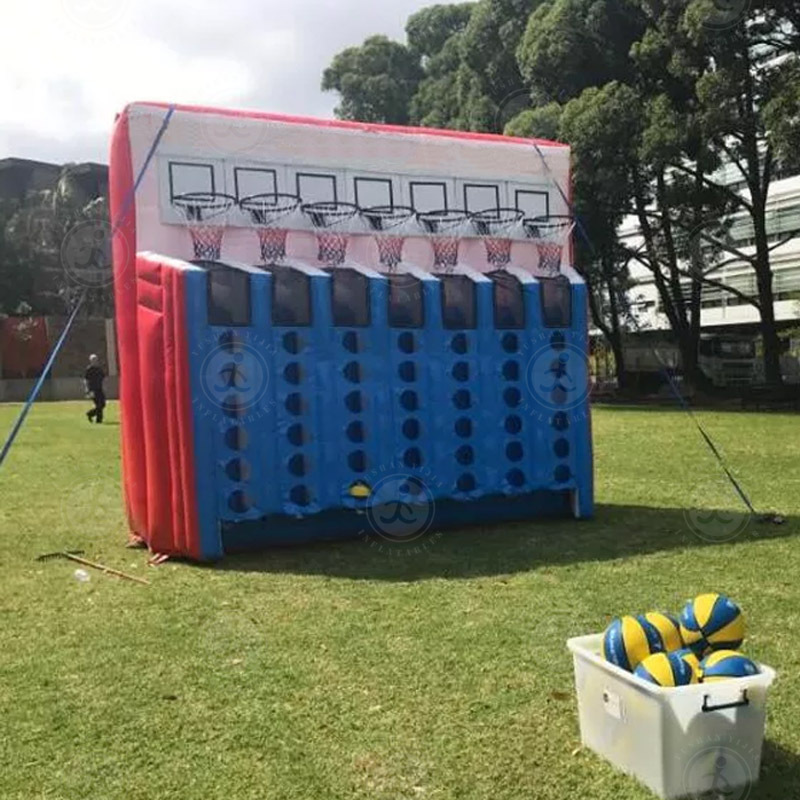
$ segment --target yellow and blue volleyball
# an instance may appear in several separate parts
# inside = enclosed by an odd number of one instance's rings
[[[714,593],[700,595],[686,604],[682,612],[680,622],[680,631],[685,645],[701,657],[711,650],[737,650],[741,645],[745,636],[745,621],[739,606],[726,596]]]
[[[644,615],[636,616],[626,616],[613,620],[606,630],[603,639],[603,654],[605,659],[621,668],[631,672],[646,658],[652,654],[664,651],[664,645],[660,634],[655,626],[647,621]]]
[[[759,674],[760,670],[756,663],[741,653],[734,650],[719,650],[711,653],[700,663],[700,678],[703,683],[721,681],[736,678],[746,677]]]
[[[680,657],[677,652],[653,654],[642,661],[635,670],[634,674],[644,680],[661,687],[673,687],[689,685],[698,682],[698,675],[687,660]]]
[[[683,648],[675,652],[674,654],[686,662],[697,676],[699,681],[700,667],[700,660],[696,654],[689,648]]]
[[[676,651],[683,648],[684,645],[680,631],[680,623],[671,615],[659,612],[649,612],[644,615],[646,621],[656,628],[661,638],[664,652],[669,652]]]

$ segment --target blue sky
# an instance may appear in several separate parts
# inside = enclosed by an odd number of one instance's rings
[[[402,40],[407,16],[432,2],[419,0],[266,0],[31,0],[26,3],[11,3],[4,11],[5,39],[0,58],[0,157],[15,156],[58,162],[74,160],[106,161],[110,127],[116,112],[131,100],[156,100],[211,104],[331,117],[336,97],[319,91],[321,73],[336,52],[377,32]]]

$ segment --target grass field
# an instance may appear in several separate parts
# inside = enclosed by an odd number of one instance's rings
[[[488,800],[645,799],[652,795],[580,747],[567,637],[600,630],[614,614],[659,608],[676,610],[688,596],[711,589],[730,593],[744,607],[751,628],[747,652],[780,670],[770,697],[763,779],[751,798],[800,798],[800,417],[703,412],[702,418],[759,508],[779,510],[789,518],[782,527],[751,524],[732,542],[714,545],[691,530],[715,534],[711,517],[683,514],[684,507],[736,508],[736,500],[685,415],[674,411],[600,408],[594,412],[598,507],[595,521],[526,523],[443,533],[415,555],[398,546],[373,547],[359,541],[229,558],[216,568],[170,562],[154,570],[145,566],[146,552],[126,550],[119,486],[117,406],[111,405],[107,426],[89,426],[83,416],[84,403],[37,406],[0,474],[0,797],[4,800],[158,800],[286,800],[436,798]],[[67,548],[151,579],[149,588],[93,572],[87,584],[74,579],[75,564],[33,561],[38,554]],[[8,430],[19,406],[0,406],[0,433]]]

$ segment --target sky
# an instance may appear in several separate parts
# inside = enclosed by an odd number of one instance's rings
[[[107,161],[108,143],[114,115],[130,101],[145,100],[203,104],[332,117],[337,95],[320,91],[321,73],[338,51],[378,32],[403,41],[406,18],[421,7],[448,0],[270,0],[29,0],[10,3],[4,10],[4,34],[0,57],[0,158],[14,156],[60,163],[70,161]]]

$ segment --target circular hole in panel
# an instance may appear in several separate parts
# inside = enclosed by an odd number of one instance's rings
[[[470,473],[463,473],[457,480],[457,489],[462,492],[468,492],[473,491],[476,487],[476,481],[474,476]]]
[[[344,333],[342,340],[343,347],[349,352],[355,354],[360,351],[360,344],[358,334],[353,331],[348,331]]]
[[[417,497],[425,491],[425,485],[423,481],[416,476],[410,476],[403,487],[404,491],[413,497]]]
[[[305,457],[301,454],[296,454],[289,459],[288,465],[288,469],[291,474],[297,477],[303,477],[307,472],[307,465]]]
[[[472,436],[473,428],[472,422],[469,418],[463,417],[456,420],[454,428],[457,435],[461,438],[469,438]]]
[[[474,451],[472,447],[468,445],[464,445],[457,450],[456,455],[456,459],[459,464],[463,466],[468,466],[474,464]]]
[[[228,448],[232,450],[243,450],[247,447],[248,441],[248,435],[246,429],[240,426],[235,426],[227,429],[225,433],[225,443]]]
[[[303,412],[303,402],[302,395],[298,393],[292,393],[287,396],[285,403],[285,407],[287,411],[294,416],[300,416]]]
[[[301,341],[299,335],[295,332],[287,332],[282,339],[282,345],[285,351],[291,354],[296,355],[301,351],[302,347]]]
[[[348,454],[348,465],[351,470],[360,473],[365,471],[367,463],[366,454],[363,450],[357,450]]]
[[[398,373],[401,380],[408,383],[416,381],[417,377],[416,365],[410,361],[405,361],[400,364],[398,368]]]
[[[516,353],[519,349],[519,340],[517,335],[512,333],[506,333],[502,338],[501,343],[503,350],[508,353]]]
[[[420,424],[418,420],[411,418],[404,421],[402,428],[402,430],[404,437],[410,440],[415,440],[419,438],[420,432]]]
[[[365,430],[362,422],[358,421],[354,421],[349,424],[346,430],[346,436],[351,442],[360,443],[364,441],[365,437]]]
[[[353,391],[346,396],[345,401],[346,408],[353,414],[363,412],[363,397],[361,392],[357,391]]]
[[[506,475],[506,479],[510,485],[517,488],[523,486],[525,482],[525,475],[521,470],[517,469],[511,469]]]
[[[503,397],[504,401],[508,407],[515,408],[519,406],[521,401],[521,394],[520,390],[514,387],[504,390]]]
[[[511,442],[507,444],[505,452],[509,461],[514,462],[519,462],[524,457],[524,452],[522,444],[518,442]]]
[[[554,451],[555,455],[559,458],[564,459],[568,457],[570,452],[570,445],[568,440],[563,438],[559,438],[554,444]]]
[[[559,431],[563,431],[569,429],[569,418],[565,412],[558,412],[553,416],[551,424],[554,428]]]
[[[457,409],[464,410],[469,409],[472,404],[471,393],[467,390],[458,390],[453,396],[453,403]]]
[[[303,426],[300,424],[292,424],[287,431],[287,439],[293,446],[298,447],[303,446],[305,439],[305,434]]]
[[[416,349],[416,344],[414,335],[408,332],[404,332],[398,336],[397,343],[401,352],[408,354],[414,353]]]
[[[289,383],[293,385],[299,385],[302,379],[302,374],[301,365],[297,362],[290,362],[284,369],[284,379]]]
[[[291,502],[299,506],[306,506],[310,504],[311,497],[309,489],[304,485],[295,485],[289,492]]]
[[[252,504],[251,500],[245,492],[241,490],[237,490],[228,495],[228,507],[234,512],[240,514],[246,513],[251,508]]]
[[[362,374],[361,365],[357,362],[353,361],[345,365],[343,372],[345,379],[350,382],[357,384],[361,382]]]
[[[569,467],[565,465],[559,465],[554,472],[554,477],[557,483],[564,483],[570,480],[571,476],[571,471]]]
[[[451,341],[451,347],[454,352],[460,355],[466,354],[468,351],[468,345],[469,345],[467,336],[463,333],[459,333],[454,336]]]
[[[521,431],[523,426],[522,419],[516,415],[510,415],[505,420],[504,425],[506,432],[512,435],[517,435]]]
[[[457,362],[453,367],[452,373],[455,380],[461,382],[465,382],[469,380],[470,371],[468,363],[464,362]]]
[[[403,461],[405,466],[411,469],[416,469],[422,467],[422,456],[421,451],[415,447],[406,450],[403,456]]]
[[[249,481],[251,477],[251,466],[246,460],[238,458],[229,460],[225,467],[225,472],[230,481],[240,482]]]
[[[566,403],[567,399],[567,392],[564,388],[560,386],[556,386],[551,393],[551,400],[554,405],[562,405]]]
[[[507,381],[519,381],[519,362],[510,359],[503,364],[502,371],[503,378]]]
[[[412,412],[417,410],[419,406],[419,401],[417,393],[410,390],[405,390],[400,397],[400,405],[407,411]]]

